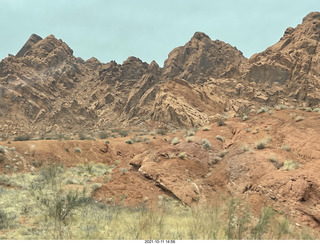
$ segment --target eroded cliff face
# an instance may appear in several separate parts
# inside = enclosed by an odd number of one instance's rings
[[[168,56],[162,69],[154,60],[149,64],[135,57],[130,57],[121,64],[112,61],[105,64],[94,58],[85,61],[73,55],[73,50],[64,42],[51,35],[43,39],[33,33],[16,56],[10,55],[0,62],[0,134],[40,133],[63,132],[77,132],[83,130],[97,130],[108,127],[140,126],[144,127],[155,123],[176,127],[200,126],[212,122],[216,115],[228,111],[230,116],[236,115],[243,106],[252,107],[281,104],[300,106],[319,106],[320,92],[319,88],[320,62],[319,42],[320,38],[320,13],[314,12],[306,16],[301,24],[294,28],[288,28],[279,42],[260,53],[253,55],[248,61],[237,48],[218,40],[214,41],[204,33],[198,32],[183,46],[175,48]]]
[[[214,41],[210,39],[210,37],[205,34],[200,32],[196,32],[189,42],[188,42],[183,46],[175,48],[168,56],[168,58],[165,62],[164,67],[164,77],[172,79],[176,77],[184,79],[192,83],[200,83],[206,81],[208,77],[221,78],[239,78],[239,68],[242,63],[247,61],[240,51],[230,45],[218,40]]]
[[[305,17],[302,23],[295,28],[290,27],[286,29],[285,33],[279,42],[260,53],[253,55],[249,60],[249,67],[245,75],[246,79],[260,84],[277,85],[282,85],[286,90],[288,96],[297,100],[304,101],[310,106],[316,106],[319,102],[320,54],[319,50],[320,30],[320,13],[316,12],[312,12]]]

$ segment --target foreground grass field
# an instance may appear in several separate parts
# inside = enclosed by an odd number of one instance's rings
[[[102,175],[110,169],[106,166],[101,164],[83,165],[67,169],[57,164],[44,166],[37,172],[25,174],[0,175],[0,239],[127,239],[131,240],[136,239],[313,239],[319,237],[310,230],[300,228],[292,224],[282,215],[267,207],[263,209],[260,218],[254,218],[249,212],[246,204],[235,199],[226,199],[210,206],[200,206],[191,208],[174,204],[170,198],[163,196],[159,196],[158,209],[151,210],[146,208],[144,204],[134,207],[126,207],[122,205],[122,200],[127,196],[114,196],[112,202],[107,205],[92,199],[92,194],[100,185],[93,183],[91,179]]]

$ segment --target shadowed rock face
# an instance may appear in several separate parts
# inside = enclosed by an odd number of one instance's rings
[[[302,23],[295,28],[290,27],[286,29],[285,33],[279,42],[260,53],[253,55],[249,61],[249,69],[245,77],[250,81],[263,84],[267,83],[271,85],[276,82],[286,86],[292,97],[301,100],[305,100],[312,106],[316,105],[319,101],[318,99],[319,95],[314,93],[319,89],[320,67],[320,54],[319,50],[320,30],[320,13],[316,12],[312,12],[305,17]]]
[[[35,34],[34,35],[33,33],[24,45],[19,51],[16,55],[16,57],[23,57],[26,52],[34,45],[39,41],[43,39],[39,36]]]
[[[102,127],[137,125],[145,126],[154,122],[178,127],[201,126],[214,120],[217,113],[229,112],[229,117],[239,112],[241,107],[272,105],[283,103],[298,106],[319,106],[320,98],[320,55],[319,51],[320,29],[320,13],[314,12],[306,16],[301,24],[294,28],[289,27],[279,42],[260,53],[254,55],[248,60],[235,47],[218,40],[214,41],[204,33],[198,32],[183,46],[175,48],[168,56],[162,69],[154,60],[149,64],[135,57],[130,57],[121,64],[112,61],[105,64],[94,58],[85,61],[73,56],[73,51],[66,43],[52,35],[43,39],[33,33],[16,56],[10,56],[0,61],[0,122],[0,133],[38,132],[96,130]]]
[[[189,42],[184,46],[175,48],[169,55],[164,65],[164,76],[171,79],[177,77],[187,80],[193,83],[206,81],[208,77],[220,78],[222,77],[235,78],[239,76],[239,67],[241,63],[247,61],[240,51],[230,45],[218,40],[212,41],[209,36],[200,32],[196,32]]]

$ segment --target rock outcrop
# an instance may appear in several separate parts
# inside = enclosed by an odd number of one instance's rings
[[[0,119],[6,127],[0,126],[0,134],[71,132],[82,130],[97,130],[101,128],[118,126],[145,126],[156,123],[177,127],[203,126],[213,120],[218,113],[229,112],[229,116],[239,113],[241,109],[266,105],[273,106],[277,104],[318,107],[320,100],[320,55],[319,51],[320,29],[320,13],[314,12],[306,16],[301,24],[294,28],[288,28],[279,42],[260,53],[254,55],[248,60],[234,47],[219,40],[213,41],[206,34],[198,32],[183,46],[175,48],[168,56],[162,69],[154,60],[149,64],[135,57],[130,57],[121,64],[112,61],[105,64],[93,57],[85,61],[73,55],[73,51],[67,44],[51,35],[43,39],[33,33],[16,56],[11,55],[0,62]]]
[[[240,51],[230,45],[218,40],[212,41],[209,36],[200,32],[196,32],[189,42],[184,46],[178,47],[171,51],[164,65],[164,77],[172,79],[176,77],[184,79],[192,83],[197,83],[206,81],[208,77],[219,78],[235,78],[239,77],[239,69],[241,64],[247,60]]]

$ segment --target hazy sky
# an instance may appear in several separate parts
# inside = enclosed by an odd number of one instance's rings
[[[204,32],[214,40],[218,39],[237,47],[247,57],[262,51],[279,40],[288,26],[294,27],[301,23],[303,17],[313,11],[320,11],[320,0],[185,0],[50,0],[0,0],[0,60],[10,54],[16,54],[33,32],[44,38],[51,34],[64,41],[74,50],[74,55],[86,59],[94,56],[104,63],[114,60],[121,64],[128,56],[135,56],[147,62],[155,60],[162,66],[170,51],[174,48],[185,44],[197,30]]]

